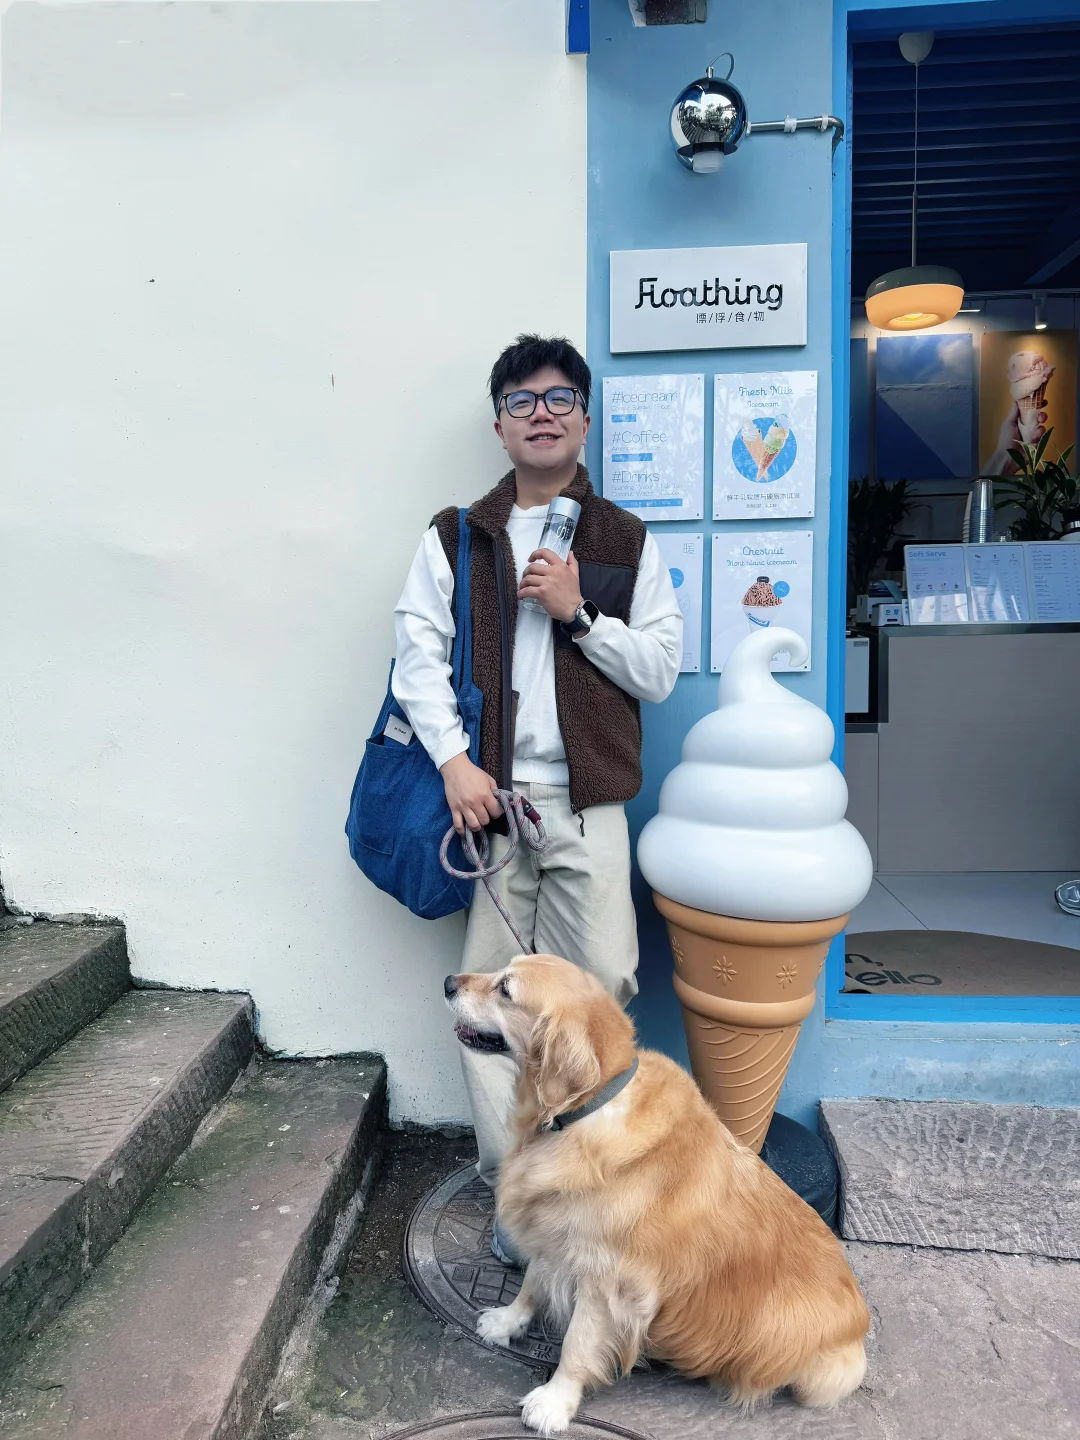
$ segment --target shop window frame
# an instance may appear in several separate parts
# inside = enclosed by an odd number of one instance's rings
[[[835,762],[843,768],[848,448],[850,393],[850,266],[851,146],[842,142],[834,154],[832,209],[832,339],[833,343],[832,478],[830,498],[828,626],[826,707],[836,730]],[[826,962],[825,1013],[827,1020],[905,1023],[915,1021],[1038,1024],[1080,1024],[1080,997],[1020,996],[855,995],[843,993],[845,937],[842,933],[831,946]],[[961,30],[1031,22],[1030,5],[1023,0],[956,0],[916,6],[898,6],[890,0],[833,0],[833,113],[844,117],[848,137],[852,132],[852,41],[891,37],[903,30]],[[1080,21],[1080,0],[1045,0],[1040,16],[1042,22]]]

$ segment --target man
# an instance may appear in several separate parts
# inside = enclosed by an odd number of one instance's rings
[[[668,571],[642,521],[595,494],[579,457],[589,426],[590,370],[569,341],[525,335],[501,354],[489,376],[496,430],[515,468],[467,512],[472,532],[473,679],[483,693],[479,766],[473,764],[449,679],[458,510],[440,511],[420,545],[395,613],[397,652],[392,691],[443,777],[455,828],[479,830],[500,819],[496,788],[522,792],[540,812],[551,843],[540,855],[522,848],[494,883],[524,937],[538,951],[559,954],[592,971],[623,1006],[636,994],[637,935],[630,889],[629,842],[623,804],[641,788],[639,700],[662,701],[674,687],[682,650],[682,619]],[[479,1147],[478,1171],[492,1187],[511,1142],[508,1125],[515,1069],[506,1055],[480,1054],[462,1047],[462,1064]],[[475,886],[462,968],[491,973],[510,962],[519,947],[482,885]],[[537,550],[550,500],[567,494],[582,506],[571,555],[565,564],[550,550]],[[506,838],[494,835],[493,859],[505,854]],[[537,599],[542,609],[518,605],[526,597]]]

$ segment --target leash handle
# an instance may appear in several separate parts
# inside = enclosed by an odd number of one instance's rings
[[[473,870],[460,870],[451,865],[447,851],[457,831],[451,825],[440,845],[440,863],[453,878],[482,881],[489,895],[520,947],[522,953],[535,953],[532,946],[527,945],[492,883],[492,877],[500,872],[510,863],[522,842],[536,854],[546,850],[548,838],[539,813],[525,797],[515,792],[500,789],[495,792],[508,822],[509,844],[506,852],[500,860],[490,864],[490,843],[486,831],[473,832],[466,828],[462,844]]]

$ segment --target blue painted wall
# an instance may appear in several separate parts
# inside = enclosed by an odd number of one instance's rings
[[[833,445],[834,425],[846,412],[848,340],[847,299],[838,278],[843,269],[844,235],[834,232],[834,205],[842,218],[847,147],[833,151],[830,135],[752,135],[716,177],[695,176],[676,163],[666,125],[673,98],[720,50],[732,50],[737,62],[733,78],[746,97],[751,119],[846,113],[846,2],[827,0],[761,0],[752,7],[725,6],[708,25],[633,28],[626,0],[592,0],[588,98],[589,143],[589,254],[588,355],[598,389],[605,374],[706,373],[706,517],[711,513],[712,374],[752,369],[817,368],[820,377],[817,517],[785,524],[814,530],[815,598],[812,671],[784,681],[837,716],[842,634],[847,436]],[[780,1104],[785,1113],[812,1124],[818,1098],[864,1094],[1076,1103],[1080,1086],[1080,1026],[904,1023],[826,1020],[823,1002],[805,1024]],[[723,350],[612,356],[609,351],[608,256],[612,249],[807,241],[809,270],[808,346],[804,349]],[[644,707],[644,788],[629,810],[633,841],[656,808],[659,785],[677,762],[686,731],[716,704],[716,678],[706,672],[679,678],[674,695],[661,707]],[[639,874],[634,874],[642,955],[635,1015],[644,1042],[687,1062],[681,1015],[670,984],[671,962],[664,931]],[[1021,12],[1009,2],[919,8],[919,23],[944,26],[943,12]],[[652,528],[709,532],[743,525],[705,520]],[[599,423],[588,443],[587,461],[598,482],[602,471]],[[707,666],[710,639],[707,602],[702,657]],[[830,536],[830,505],[838,522]]]

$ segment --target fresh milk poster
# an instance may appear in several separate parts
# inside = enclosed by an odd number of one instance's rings
[[[704,517],[704,375],[605,376],[603,383],[603,496],[647,521],[696,520]]]
[[[814,516],[817,422],[817,371],[716,375],[714,387],[714,519],[764,519],[786,517],[810,517]]]
[[[721,672],[732,649],[748,634],[770,626],[787,627],[799,633],[810,649],[812,625],[812,568],[813,532],[800,530],[713,533],[711,671]],[[793,666],[786,652],[771,662],[773,671],[810,670],[810,654],[803,665]]]
[[[652,532],[663,562],[667,566],[683,618],[683,653],[680,668],[681,673],[698,673],[701,667],[703,567],[704,537],[702,533],[670,532]]]

